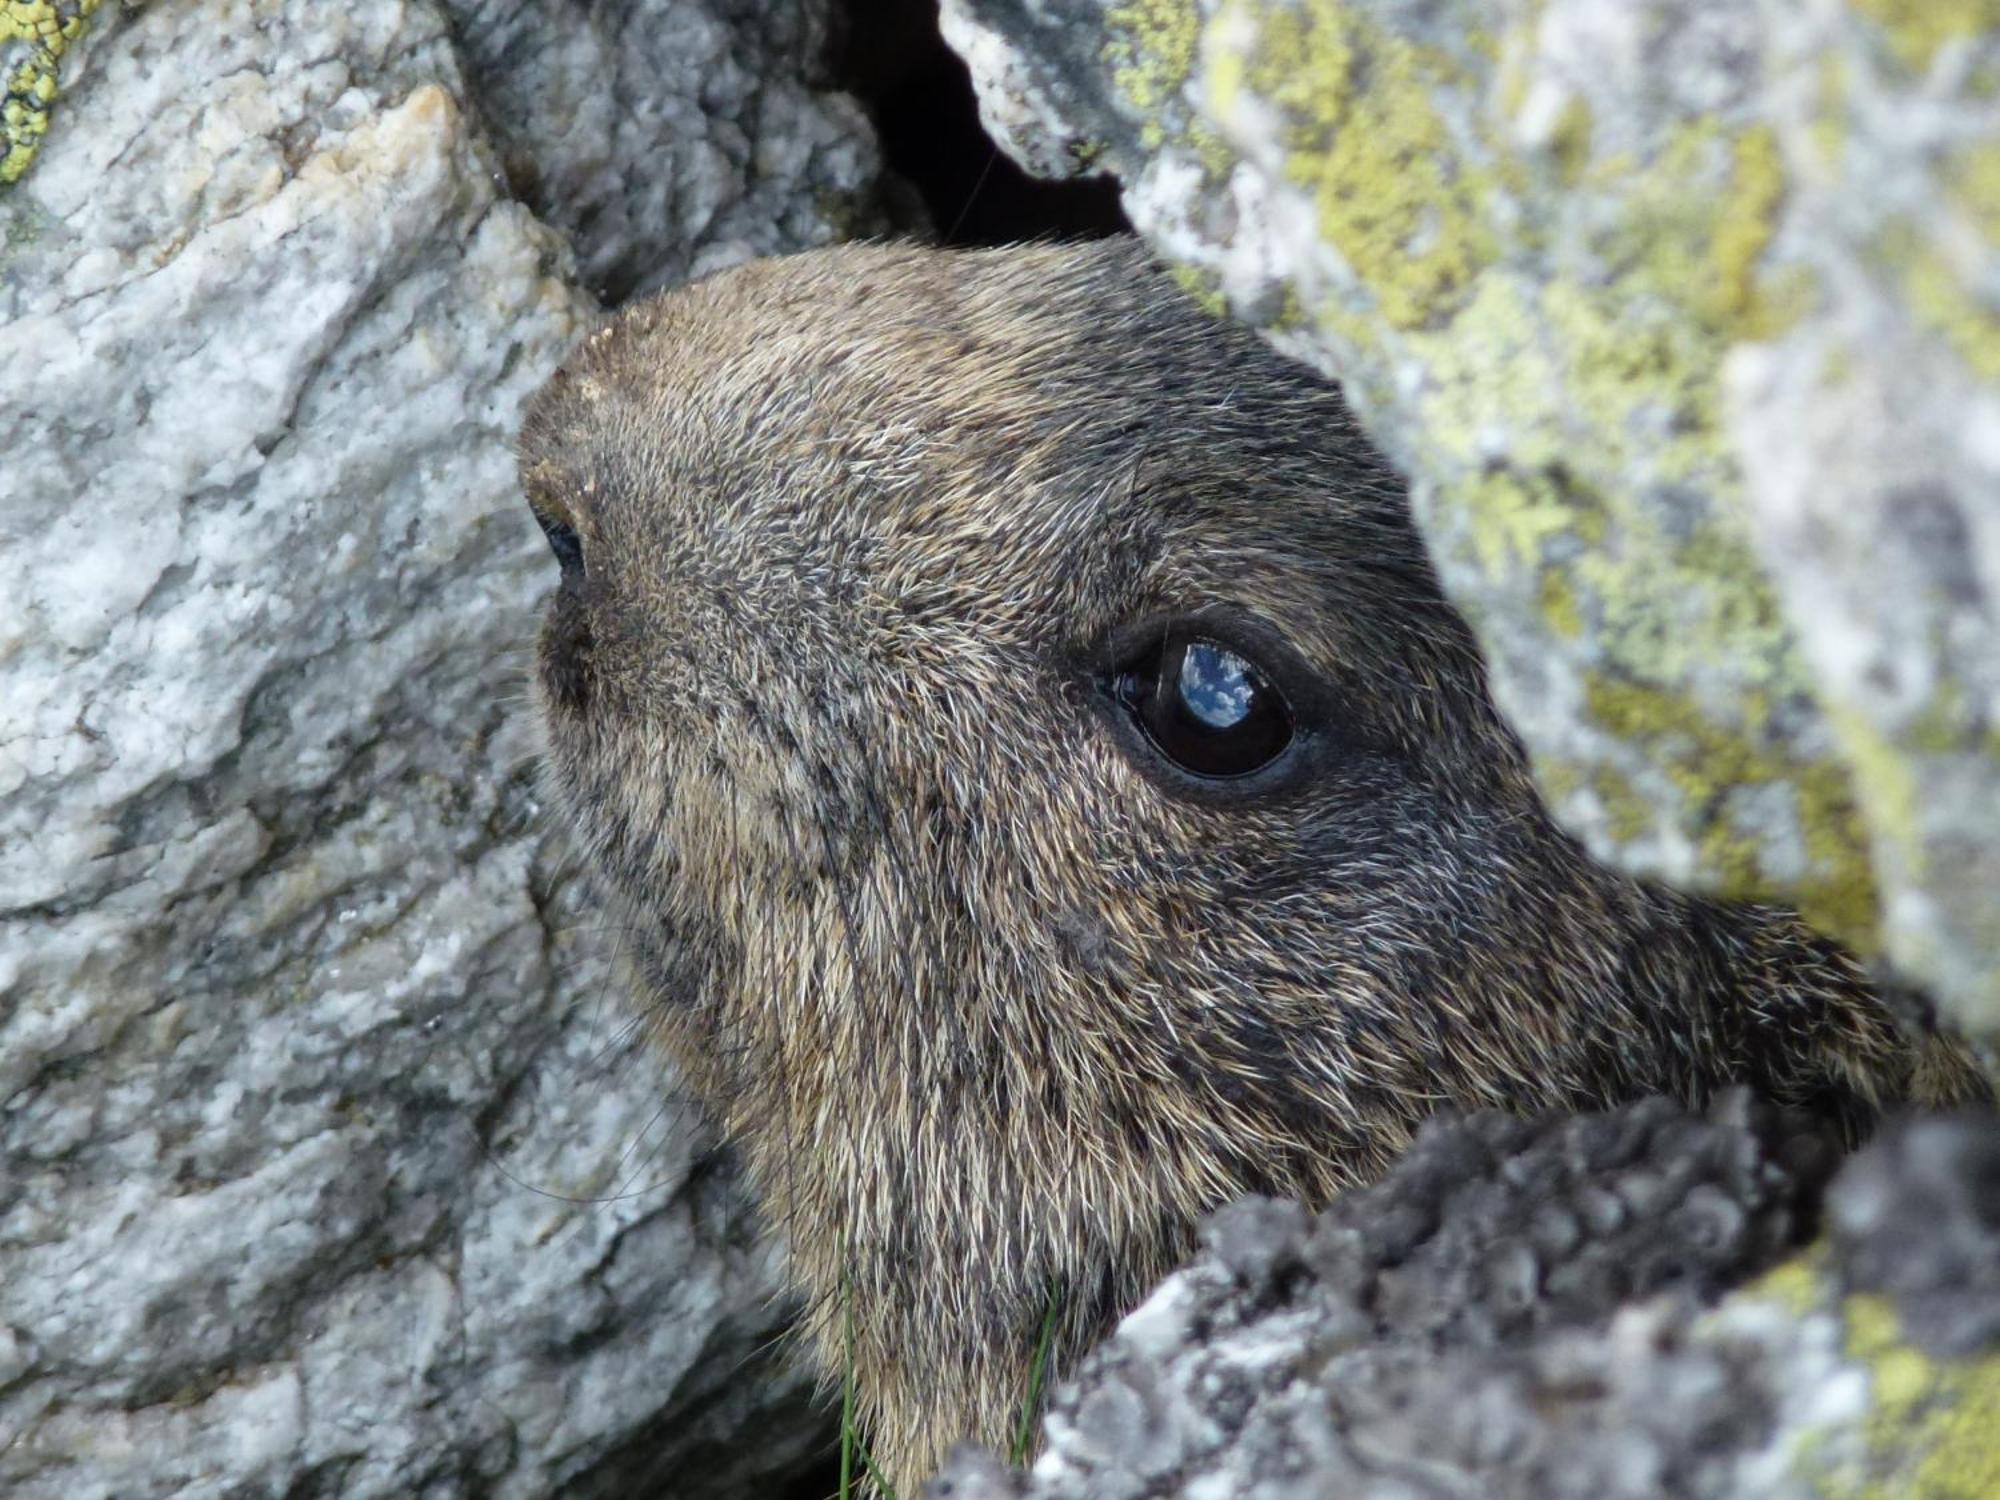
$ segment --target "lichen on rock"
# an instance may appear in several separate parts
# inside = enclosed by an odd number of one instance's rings
[[[0,5],[0,188],[16,182],[25,174],[49,128],[51,110],[61,89],[61,64],[70,47],[82,37],[102,0],[5,0]]]
[[[618,1019],[604,927],[539,812],[523,659],[555,570],[518,494],[512,448],[519,406],[600,314],[561,235],[510,195],[486,121],[503,106],[532,132],[535,100],[482,90],[464,60],[473,13],[416,0],[104,6],[64,61],[65,116],[0,204],[0,1080],[0,1491],[11,1497],[340,1493],[347,1496],[764,1495],[812,1460],[826,1428],[774,1338],[785,1318],[778,1246],[758,1230],[725,1157],[659,1061]],[[732,145],[677,201],[769,249],[826,234],[815,142],[846,131],[839,170],[874,173],[873,143],[843,103],[819,116],[797,49],[670,96],[646,126],[696,156],[709,132]],[[758,57],[758,16],[740,7],[709,21],[720,54]],[[510,36],[538,46],[574,9],[515,5]],[[680,261],[731,250],[689,223]]]
[[[1133,221],[1203,294],[1342,381],[1371,433],[1403,468],[1446,585],[1481,634],[1500,705],[1523,735],[1553,808],[1598,854],[1635,872],[1729,897],[1782,901],[1865,954],[1887,953],[1982,1033],[2000,1023],[2000,506],[2000,294],[2000,26],[1977,5],[1754,8],[1665,0],[1613,7],[1573,0],[1522,8],[1489,0],[1149,0],[1112,4],[948,0],[949,34],[971,59],[987,117],[1024,162],[1116,171]]]
[[[1052,1401],[1042,1454],[1027,1474],[971,1450],[956,1454],[925,1494],[932,1500],[1154,1500],[1207,1493],[1256,1500],[1339,1494],[1365,1500],[1657,1500],[1663,1494],[1713,1500],[1973,1500],[2000,1492],[2000,1339],[1987,1321],[1946,1351],[1911,1338],[1928,1301],[1964,1298],[1963,1256],[2000,1266],[2000,1224],[1990,1216],[1991,1169],[2000,1134],[1992,1117],[1900,1127],[1834,1177],[1831,1235],[1814,1249],[1796,1248],[1814,1220],[1829,1160],[1824,1143],[1736,1099],[1706,1120],[1655,1101],[1620,1111],[1532,1123],[1491,1115],[1432,1125],[1380,1184],[1345,1197],[1315,1221],[1294,1206],[1251,1201],[1218,1214],[1204,1231],[1204,1250],[1131,1316]],[[1885,1282],[1882,1237],[1921,1241],[1922,1214],[1947,1232],[1951,1253],[1912,1256]],[[1716,1301],[1715,1292],[1762,1268],[1759,1278]],[[1986,1315],[1996,1303],[1985,1285],[1971,1294]]]

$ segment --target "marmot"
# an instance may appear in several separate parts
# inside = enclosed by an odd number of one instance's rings
[[[737,1140],[809,1302],[806,1329],[832,1372],[851,1362],[877,1465],[909,1487],[960,1437],[1005,1443],[1050,1306],[1058,1370],[1186,1254],[1198,1216],[1247,1191],[1323,1202],[1380,1172],[1440,1108],[1580,1109],[1658,1092],[1695,1102],[1732,1079],[1858,1125],[1886,1100],[1940,1100],[1978,1087],[1952,1043],[1902,1030],[1850,957],[1782,911],[1694,901],[1600,869],[1551,821],[1487,692],[1473,638],[1440,594],[1397,476],[1365,444],[1335,389],[1194,305],[1128,241],[973,252],[857,245],[747,265],[632,307],[587,341],[530,406],[521,444],[523,486],[562,566],[537,661],[552,784],[626,926],[647,1019]]]

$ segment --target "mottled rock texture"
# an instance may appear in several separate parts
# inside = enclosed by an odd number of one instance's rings
[[[0,186],[15,182],[26,172],[49,128],[50,114],[60,90],[62,61],[71,46],[83,35],[101,0],[0,0]]]
[[[556,572],[517,494],[511,448],[518,406],[596,315],[560,235],[511,197],[486,121],[568,163],[595,151],[574,121],[584,72],[614,51],[592,28],[692,28],[705,42],[660,76],[650,114],[637,56],[614,91],[628,118],[573,202],[546,180],[541,198],[607,266],[674,265],[832,235],[841,186],[873,171],[870,141],[843,100],[814,101],[799,72],[814,27],[784,6],[776,51],[747,7],[594,7],[563,50],[539,54],[574,8],[162,0],[103,8],[60,58],[64,93],[30,169],[0,197],[0,1367],[0,1491],[12,1496],[338,1495],[767,1494],[825,1432],[774,1350],[776,1266],[712,1145],[606,991],[614,942],[542,833],[520,700],[538,600]],[[678,160],[665,210],[604,163]]]
[[[1829,1247],[1791,1260],[1704,1312],[1713,1291],[1772,1264],[1810,1222],[1830,1159],[1822,1143],[1736,1100],[1705,1121],[1655,1101],[1616,1113],[1531,1123],[1488,1115],[1433,1126],[1383,1183],[1345,1198],[1315,1222],[1291,1205],[1246,1202],[1214,1217],[1195,1262],[1164,1284],[1052,1400],[1043,1455],[1025,1476],[978,1452],[959,1452],[926,1491],[932,1500],[1123,1500],[1190,1495],[1272,1500],[1338,1495],[1347,1500],[1805,1500],[1887,1495],[1963,1500],[2000,1493],[2000,1340],[1989,1320],[1941,1352],[1916,1332],[1947,1302],[1991,1313],[2000,1242],[1995,1120],[1929,1121],[1891,1132],[1838,1177]]]
[[[1886,952],[1977,1031],[2000,1032],[2000,377],[2000,22],[1989,5],[1873,0],[1754,7],[1727,0],[1553,0],[1534,6],[1499,0],[946,0],[947,35],[971,62],[987,121],[1019,159],[1039,172],[1116,171],[1133,221],[1201,292],[1343,380],[1371,431],[1414,480],[1416,506],[1449,589],[1480,630],[1501,704],[1528,741],[1552,805],[1600,854],[1630,869],[1718,893],[1783,900],[1865,953]]]
[[[581,281],[599,296],[617,301],[753,257],[888,229],[876,203],[880,168],[872,131],[857,103],[825,86],[829,6],[740,0],[614,0],[582,6],[568,0],[445,0],[492,137],[514,193],[571,240]]]

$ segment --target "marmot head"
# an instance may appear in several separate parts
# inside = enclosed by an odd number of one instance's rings
[[[812,1299],[809,1328],[837,1364],[850,1346],[889,1474],[908,1483],[956,1436],[998,1439],[1019,1409],[1027,1364],[1054,1289],[1065,1355],[1129,1305],[1182,1254],[1200,1212],[1252,1189],[1317,1200],[1380,1171],[1422,1117],[1445,1106],[1584,1107],[1662,1090],[1692,1100],[1728,1079],[1854,1117],[1913,1086],[1913,1053],[1850,961],[1779,912],[1728,910],[1655,892],[1596,868],[1551,822],[1487,694],[1475,645],[1437,589],[1397,477],[1366,447],[1335,390],[1194,306],[1129,243],[965,253],[856,246],[747,266],[634,307],[588,341],[532,406],[523,438],[524,487],[563,567],[538,661],[554,787],[622,911],[649,1020],[743,1147]]]

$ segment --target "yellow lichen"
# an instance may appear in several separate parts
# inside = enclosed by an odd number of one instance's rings
[[[1572,98],[1565,106],[1555,125],[1549,145],[1562,184],[1573,187],[1583,178],[1591,159],[1592,116],[1588,106],[1581,98]]]
[[[1207,32],[1210,110],[1228,121],[1244,89],[1278,110],[1282,118],[1286,176],[1312,191],[1324,240],[1338,250],[1373,293],[1387,322],[1403,329],[1447,319],[1496,252],[1495,238],[1484,218],[1485,175],[1466,159],[1436,109],[1435,96],[1461,82],[1457,62],[1379,27],[1339,0],[1306,0],[1300,7],[1259,10],[1253,19],[1241,0],[1218,11]]]
[[[1918,73],[1928,68],[1939,49],[1950,42],[1972,39],[2000,27],[2000,0],[1850,0],[1855,10],[1875,22],[1881,29],[1890,53],[1904,66]]]
[[[1195,7],[1186,0],[1126,0],[1105,13],[1105,60],[1110,64],[1114,84],[1142,118],[1140,137],[1147,150],[1158,150],[1167,136],[1162,114],[1188,80],[1194,66],[1201,25]]]
[[[1792,884],[1791,899],[1808,922],[1867,953],[1879,943],[1879,904],[1868,850],[1846,768],[1830,760],[1802,760],[1761,742],[1741,725],[1721,722],[1669,687],[1598,676],[1586,684],[1587,703],[1592,720],[1627,743],[1643,746],[1692,808],[1708,810],[1697,820],[1699,864],[1709,884],[1725,895],[1754,896],[1769,884],[1754,834],[1738,828],[1718,804],[1737,788],[1791,788],[1795,820],[1806,850],[1810,868]]]
[[[82,35],[102,0],[0,0],[0,117],[0,185],[14,184],[25,174],[49,128],[50,111],[59,91],[59,67],[66,52]]]
[[[1657,479],[1709,491],[1733,483],[1734,470],[1718,437],[1720,395],[1711,337],[1663,296],[1650,291],[1645,271],[1632,271],[1616,299],[1558,280],[1542,290],[1537,307],[1539,328],[1553,335],[1558,386],[1568,399],[1553,419],[1561,424],[1565,450],[1581,455],[1594,448],[1601,456],[1599,469],[1628,474],[1635,463],[1646,462]]]
[[[1595,623],[1590,638],[1616,668],[1587,699],[1593,721],[1658,767],[1683,800],[1679,809],[1651,805],[1624,775],[1599,766],[1582,775],[1614,840],[1632,841],[1670,819],[1696,833],[1702,879],[1711,887],[1738,896],[1770,895],[1773,885],[1755,830],[1741,827],[1728,799],[1733,786],[1790,786],[1810,863],[1794,892],[1811,917],[1863,948],[1874,944],[1877,912],[1865,844],[1841,764],[1794,755],[1770,735],[1772,701],[1801,699],[1809,689],[1774,594],[1729,511],[1719,511],[1669,536],[1654,509],[1615,485],[1593,486],[1571,467],[1571,454],[1593,450],[1616,471],[1639,463],[1641,442],[1651,441],[1652,473],[1727,497],[1737,480],[1717,433],[1714,337],[1648,287],[1639,264],[1622,304],[1555,282],[1534,303],[1506,290],[1506,277],[1489,276],[1447,339],[1414,340],[1434,381],[1423,411],[1431,437],[1471,450],[1481,423],[1503,422],[1517,461],[1483,468],[1439,496],[1469,557],[1489,579],[1522,578],[1557,640],[1578,639],[1586,605]],[[1733,662],[1734,695],[1726,705],[1697,708],[1685,688],[1724,660]],[[1507,367],[1512,378],[1496,388],[1469,359]],[[1649,407],[1674,413],[1670,423],[1645,418]],[[1571,431],[1590,437],[1589,448],[1561,440]]]
[[[1472,483],[1478,499],[1468,515],[1473,551],[1485,572],[1496,575],[1538,565],[1546,540],[1570,532],[1574,518],[1556,486],[1544,475],[1511,469],[1491,471]]]
[[[2000,1353],[1963,1361],[1937,1361],[1903,1339],[1894,1308],[1884,1297],[1855,1294],[1840,1305],[1847,1328],[1846,1353],[1871,1375],[1871,1411],[1864,1425],[1867,1476],[1838,1476],[1824,1488],[1830,1500],[1870,1500],[1896,1495],[1911,1500],[1991,1500],[2000,1494]]]
[[[1744,1287],[1742,1295],[1748,1299],[1775,1301],[1794,1317],[1802,1317],[1813,1311],[1821,1300],[1823,1283],[1822,1261],[1813,1253],[1804,1253],[1784,1261]]]
[[[1589,784],[1601,807],[1606,829],[1614,840],[1627,844],[1647,836],[1660,822],[1660,812],[1654,801],[1642,794],[1624,773],[1608,763],[1600,763],[1592,768]]]
[[[1733,164],[1730,185],[1717,205],[1710,235],[1710,263],[1714,271],[1708,288],[1711,320],[1750,339],[1770,338],[1796,319],[1797,307],[1782,307],[1759,285],[1757,269],[1774,233],[1777,213],[1787,188],[1775,134],[1767,125],[1754,125],[1739,133],[1732,142]]]
[[[1742,897],[1789,897],[1830,930],[1864,949],[1876,941],[1876,892],[1845,760],[1796,734],[1813,716],[1810,675],[1749,541],[1719,373],[1732,346],[1780,336],[1819,292],[1801,271],[1772,275],[1773,249],[1790,189],[1787,161],[1769,124],[1739,115],[1685,121],[1601,152],[1587,103],[1573,97],[1532,143],[1518,129],[1537,50],[1538,6],[1521,7],[1489,34],[1470,5],[1456,23],[1421,29],[1397,11],[1340,0],[1221,0],[1189,49],[1185,6],[1155,0],[1119,9],[1129,30],[1164,39],[1126,57],[1120,87],[1141,107],[1197,67],[1200,111],[1311,202],[1321,236],[1346,267],[1282,322],[1314,330],[1368,401],[1388,402],[1424,433],[1424,519],[1449,573],[1481,580],[1460,597],[1478,625],[1483,601],[1540,611],[1551,644],[1607,741],[1601,754],[1560,764],[1539,753],[1536,768],[1555,800],[1591,798],[1612,840],[1692,838],[1700,883]],[[1794,816],[1779,830],[1766,821],[1789,789]],[[1518,211],[1533,182],[1547,212]]]
[[[2000,311],[1976,288],[2000,244],[2000,143],[1987,141],[1952,152],[1941,165],[1939,176],[1948,205],[1963,226],[1964,240],[1984,246],[1979,265],[1948,257],[1943,247],[1951,237],[1917,227],[1905,219],[1894,221],[1876,238],[1876,264],[1899,283],[1914,320],[1944,340],[1977,376],[1986,381],[2000,381]]]
[[[1761,123],[1728,130],[1712,120],[1697,119],[1669,131],[1649,162],[1610,161],[1592,166],[1589,186],[1622,200],[1599,244],[1615,283],[1604,302],[1615,305],[1636,291],[1664,300],[1713,341],[1768,339],[1796,321],[1806,289],[1795,282],[1768,286],[1760,276],[1761,263],[1774,236],[1787,187],[1782,157],[1773,131]],[[1712,348],[1702,363],[1711,377],[1722,351]]]
[[[1919,821],[1919,790],[1911,767],[1905,754],[1860,713],[1835,704],[1829,716],[1844,753],[1855,772],[1855,784],[1873,835],[1895,858],[1905,879],[1920,879],[1924,871],[1924,842]]]
[[[1989,246],[2000,244],[2000,141],[1988,139],[1960,150],[1948,157],[1941,175],[1949,198],[1954,208],[1964,215]]]
[[[1830,174],[1838,168],[1847,140],[1846,118],[1850,88],[1848,60],[1830,51],[1818,60],[1815,71],[1815,95],[1806,136],[1817,159],[1814,164],[1819,171]]]
[[[1933,242],[1905,222],[1897,222],[1877,238],[1878,257],[1897,278],[1914,321],[1942,339],[1978,377],[1988,381],[2000,381],[2000,315],[1975,295]]]
[[[1541,580],[1539,603],[1541,616],[1557,635],[1565,639],[1575,640],[1584,634],[1585,622],[1573,584],[1563,570],[1552,568],[1544,572]]]
[[[1477,454],[1483,432],[1499,426],[1508,432],[1507,463],[1514,468],[1547,470],[1562,462],[1566,435],[1560,420],[1566,404],[1560,349],[1546,337],[1534,284],[1497,268],[1481,277],[1471,299],[1446,331],[1406,333],[1404,342],[1423,362],[1428,376],[1420,398],[1421,425],[1442,451],[1470,460]],[[1504,382],[1487,378],[1494,367],[1509,371]]]
[[[1791,1472],[1822,1500],[1995,1500],[2000,1487],[2000,1351],[1961,1360],[1936,1359],[1905,1339],[1893,1304],[1870,1292],[1842,1296],[1823,1253],[1808,1252],[1781,1264],[1739,1292],[1732,1302],[1774,1302],[1794,1319],[1831,1315],[1840,1323],[1844,1361],[1867,1382],[1866,1407],[1857,1422],[1792,1432]]]

